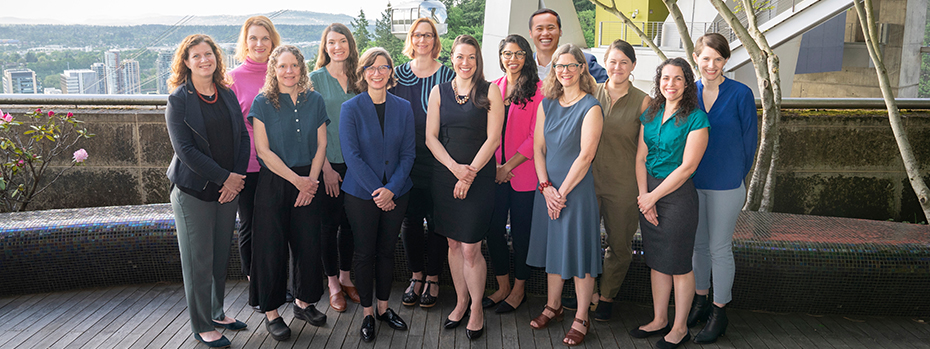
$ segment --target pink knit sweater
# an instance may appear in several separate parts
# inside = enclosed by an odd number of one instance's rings
[[[267,62],[263,63],[257,63],[246,57],[246,62],[238,67],[230,71],[229,74],[232,78],[233,83],[230,87],[237,97],[251,141],[251,152],[247,172],[258,172],[260,167],[256,154],[254,142],[254,135],[252,126],[248,119],[250,108],[254,99],[258,94],[264,84],[267,67]]]

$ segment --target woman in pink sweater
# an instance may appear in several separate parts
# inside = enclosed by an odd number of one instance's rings
[[[264,16],[254,16],[247,19],[243,25],[238,39],[235,58],[243,63],[228,73],[233,83],[229,87],[235,94],[244,117],[248,116],[252,102],[264,84],[267,71],[267,64],[270,54],[280,43],[281,39],[270,19]],[[249,278],[252,252],[251,242],[254,199],[260,166],[256,157],[253,129],[251,124],[247,119],[245,123],[251,141],[251,148],[244,189],[240,193],[238,212],[240,223],[238,231],[238,237],[242,271]],[[257,292],[250,287],[249,305],[258,306]]]

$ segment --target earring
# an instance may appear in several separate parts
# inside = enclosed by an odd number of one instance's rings
[[[631,72],[629,79],[631,82],[634,81],[635,81],[634,75]]]

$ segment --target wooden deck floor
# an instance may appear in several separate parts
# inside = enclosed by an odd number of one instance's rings
[[[162,283],[5,297],[0,299],[0,348],[202,348],[191,335],[182,285]],[[227,314],[247,322],[249,329],[239,332],[226,331],[225,335],[232,341],[233,348],[559,348],[571,321],[564,321],[546,330],[534,330],[527,324],[541,309],[546,299],[531,295],[526,304],[513,313],[502,315],[486,312],[486,334],[477,341],[468,341],[464,329],[442,330],[441,323],[454,305],[453,289],[442,287],[439,305],[429,310],[399,305],[404,285],[394,284],[391,305],[410,326],[407,332],[394,331],[378,323],[378,338],[370,343],[361,342],[358,332],[362,317],[361,307],[350,302],[348,311],[341,314],[334,312],[326,305],[328,321],[325,327],[314,327],[294,318],[289,305],[282,313],[293,331],[290,341],[275,342],[261,324],[262,315],[254,312],[247,305],[247,283],[232,280],[227,286]],[[930,348],[930,325],[927,318],[849,316],[764,313],[734,309],[729,311],[730,323],[727,335],[715,344],[701,346],[690,343],[683,348]],[[619,302],[615,307],[614,321],[604,323],[593,323],[583,348],[652,348],[656,339],[635,339],[626,334],[628,330],[651,319],[651,305]],[[880,301],[881,295],[863,301]]]

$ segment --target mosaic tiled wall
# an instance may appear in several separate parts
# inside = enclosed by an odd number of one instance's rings
[[[734,241],[734,251],[737,267],[732,307],[784,312],[930,316],[930,230],[929,226],[877,221],[771,213],[748,212],[740,215]],[[180,263],[171,209],[167,204],[58,210],[0,214],[0,295],[47,292],[70,289],[165,281],[181,282]],[[634,240],[634,258],[618,299],[644,303],[651,302],[648,273],[643,259],[639,235]],[[410,275],[406,268],[402,244],[398,242],[395,257],[394,279],[405,282]],[[538,294],[545,293],[545,274],[537,269],[528,281],[528,292]],[[229,278],[241,278],[235,237],[230,245],[232,252],[229,264]],[[440,283],[448,286],[452,284],[446,267]],[[496,288],[493,273],[488,272],[488,288]],[[564,294],[571,294],[570,282]]]

